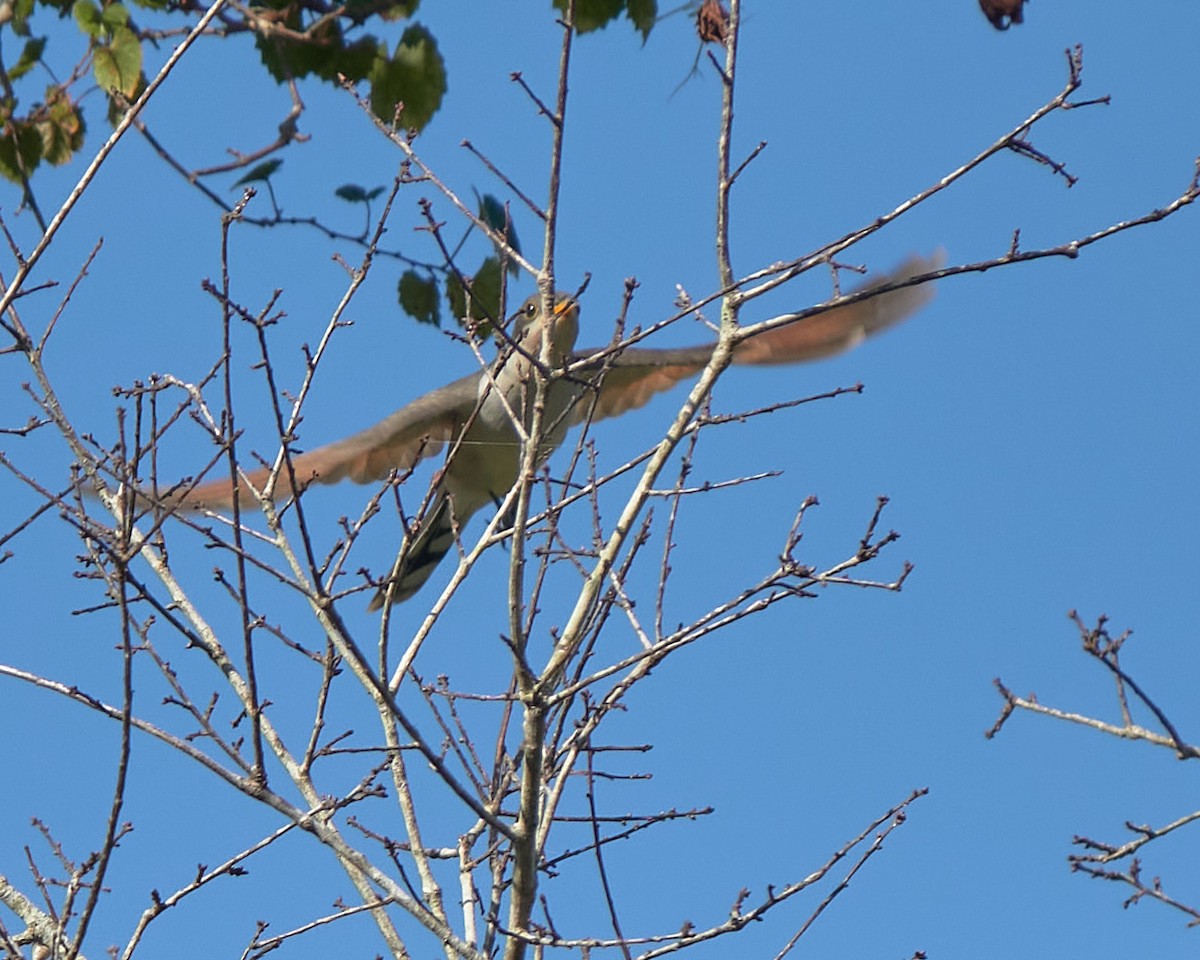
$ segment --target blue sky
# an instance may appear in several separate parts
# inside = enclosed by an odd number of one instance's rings
[[[1076,833],[1122,843],[1125,820],[1160,826],[1194,809],[1194,772],[1168,753],[1024,715],[986,742],[1000,704],[992,677],[1057,707],[1119,720],[1109,678],[1082,654],[1067,610],[1135,630],[1122,662],[1188,736],[1195,724],[1197,479],[1197,219],[1187,212],[1064,258],[949,279],[916,319],[853,352],[811,367],[731,372],[716,389],[715,408],[731,412],[863,381],[866,391],[711,432],[701,445],[693,480],[781,469],[783,475],[686,504],[667,619],[687,619],[772,564],[795,510],[809,493],[822,501],[806,522],[805,556],[828,565],[853,549],[879,494],[892,498],[882,522],[903,535],[869,571],[889,580],[908,559],[916,568],[900,594],[841,588],[777,608],[683,652],[637,689],[608,732],[612,742],[653,742],[652,754],[613,762],[655,778],[604,787],[612,810],[717,807],[714,816],[617,845],[610,863],[627,933],[718,923],[741,886],[782,885],[811,871],[842,842],[917,786],[932,791],[798,948],[813,956],[1047,957],[1194,956],[1184,916],[1148,902],[1123,911],[1124,888],[1071,876],[1065,861]],[[1059,244],[1164,205],[1185,190],[1200,143],[1192,4],[1032,3],[1024,26],[997,34],[969,0],[904,5],[873,2],[748,4],[741,38],[735,157],[769,143],[737,184],[731,232],[736,273],[795,256],[882,214],[973,156],[1063,88],[1068,45],[1085,45],[1083,99],[1111,94],[1113,103],[1053,116],[1032,139],[1080,179],[1073,187],[1017,156],[1002,155],[852,252],[848,259],[885,270],[909,252],[946,248],[952,265],[1001,255],[1018,227],[1024,248]],[[672,96],[696,53],[689,17],[665,18],[643,48],[625,23],[580,39],[574,51],[558,266],[561,287],[593,278],[582,305],[583,343],[606,341],[626,276],[641,282],[632,317],[645,325],[669,314],[677,283],[698,296],[717,286],[712,238],[719,83],[706,66]],[[199,284],[218,272],[219,213],[131,135],[102,172],[34,278],[68,280],[99,236],[105,245],[52,340],[46,364],[70,414],[105,443],[115,436],[111,388],[158,372],[198,379],[220,347],[219,312]],[[448,3],[420,8],[448,60],[449,97],[416,149],[457,191],[503,189],[457,144],[468,138],[536,197],[544,196],[549,134],[508,73],[551,96],[559,32],[544,6]],[[18,880],[37,814],[79,855],[97,841],[113,773],[116,727],[6,680],[0,761],[10,773],[0,830],[0,872]],[[155,746],[136,755],[132,835],[123,842],[98,943],[122,941],[152,886],[167,891],[278,823]],[[343,436],[472,367],[463,347],[402,317],[393,300],[398,267],[382,259],[350,311],[308,404],[303,439],[311,446]],[[7,617],[2,662],[114,695],[113,619],[69,615],[98,601],[95,585],[71,577],[78,541],[50,516],[14,543],[0,580]],[[194,167],[264,143],[288,108],[245,42],[200,45],[146,114],[154,133]],[[238,949],[261,916],[280,928],[325,910],[346,884],[314,846],[294,840],[238,887],[227,883],[165,920],[156,948],[198,958]],[[288,317],[271,333],[281,381],[294,388],[302,374],[299,344],[317,339],[347,283],[332,253],[360,254],[298,227],[234,232],[234,297],[254,310],[277,288]],[[362,214],[331,196],[340,183],[388,184],[402,158],[343,93],[304,85],[306,143],[291,150],[274,186],[284,210],[356,231]],[[422,672],[489,689],[508,678],[502,630],[504,556],[495,556],[422,656]],[[594,433],[602,463],[615,465],[654,442],[683,399],[680,390]],[[1145,868],[1183,901],[1197,903],[1194,838],[1184,835],[1148,847]],[[0,444],[23,468],[65,485],[71,460],[63,443],[44,431]],[[238,422],[270,451],[272,424],[244,333]],[[750,932],[740,954],[773,956],[817,900],[794,904]],[[599,890],[580,866],[546,887],[579,933]],[[402,191],[388,240],[423,258],[416,203],[428,188]],[[828,277],[816,274],[749,310],[749,321],[824,298]],[[358,512],[369,491],[343,485],[312,497],[332,540],[336,516]],[[32,414],[17,357],[4,359],[5,427]],[[212,456],[199,431],[182,431],[162,455],[181,474]],[[364,957],[379,949],[366,923],[309,942]],[[183,541],[172,559],[206,590],[214,556]],[[48,172],[37,186],[50,209],[78,177],[79,166]],[[4,476],[6,530],[36,500]],[[9,190],[3,214],[23,244],[36,237]],[[58,299],[51,292],[26,299],[25,322],[44,323]],[[397,613],[400,634],[418,625],[428,591]],[[366,547],[382,569],[396,547],[382,533]],[[527,255],[541,248],[536,222],[516,221]],[[344,614],[369,637],[373,621],[352,600]],[[138,690],[152,712],[161,686],[147,673]],[[675,328],[661,343],[693,343],[707,332]],[[614,656],[634,641],[613,626]],[[571,595],[547,602],[551,623]]]

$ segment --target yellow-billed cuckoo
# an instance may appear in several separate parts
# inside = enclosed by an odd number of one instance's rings
[[[510,335],[513,346],[488,370],[479,370],[417,398],[375,425],[345,439],[292,458],[296,486],[302,490],[313,482],[328,484],[347,478],[359,483],[383,480],[394,470],[405,470],[449,444],[451,450],[429,510],[397,565],[391,600],[405,601],[421,587],[456,540],[456,531],[480,508],[503,499],[518,477],[522,434],[527,434],[533,408],[532,371],[535,361],[556,370],[596,356],[594,364],[544,381],[540,459],[545,460],[561,443],[568,428],[585,420],[601,420],[643,406],[653,395],[700,371],[709,362],[714,344],[665,349],[629,348],[618,352],[574,349],[578,328],[578,306],[570,296],[557,293],[549,322],[542,317],[541,297],[534,295],[521,307]],[[737,345],[734,364],[785,364],[820,359],[848,349],[910,315],[933,296],[929,284],[896,289],[769,330]],[[233,503],[233,489],[228,479],[207,483],[168,503],[176,509],[226,509]],[[914,256],[864,290],[899,282],[940,267],[942,257],[939,253],[929,258]],[[237,487],[241,504],[255,503],[252,489],[261,490],[270,472],[265,467],[247,474]],[[286,469],[278,476],[273,495],[278,501],[294,492]],[[382,605],[386,587],[372,601],[370,610]]]

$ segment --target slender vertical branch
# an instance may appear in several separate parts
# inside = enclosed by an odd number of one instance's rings
[[[555,255],[560,195],[570,60],[574,33],[575,0],[569,0],[563,22],[563,36],[559,67],[555,112],[551,118],[552,138],[548,192],[546,208],[542,268],[538,275],[538,287],[542,295],[543,305],[550,305],[554,294],[555,266]]]
[[[515,649],[518,693],[523,709],[519,814],[512,846],[513,866],[508,925],[511,931],[526,931],[536,900],[541,808],[546,724],[540,684],[526,668],[522,614],[524,544],[530,497],[542,448],[548,371],[554,346],[549,323],[555,309],[555,258],[570,61],[574,32],[575,1],[569,0],[562,23],[563,33],[555,108],[552,118],[552,139],[542,267],[537,276],[545,325],[540,352],[540,363],[533,366],[533,384],[535,391],[529,435],[524,439],[510,571],[510,628]],[[505,945],[505,960],[523,960],[527,944],[519,937],[511,937]]]
[[[725,42],[726,55],[724,69],[720,71],[722,83],[722,107],[717,149],[718,168],[716,246],[720,286],[728,291],[733,287],[735,279],[732,267],[729,236],[730,228],[730,195],[735,175],[731,173],[732,130],[734,114],[734,88],[738,39],[740,23],[740,0],[732,0],[730,7],[730,16]],[[731,314],[728,298],[721,314],[723,323]]]
[[[97,907],[112,856],[117,846],[117,839],[121,829],[121,812],[123,808],[132,750],[132,718],[134,690],[132,677],[134,648],[133,644],[132,613],[130,609],[127,578],[122,574],[118,587],[118,603],[122,635],[122,689],[123,707],[120,722],[121,728],[116,780],[103,842],[101,846],[93,880],[73,937],[65,954],[66,960],[74,960],[78,957]],[[127,520],[124,533],[129,534],[131,525]]]
[[[599,552],[596,564],[586,579],[563,633],[539,680],[539,688],[545,696],[553,691],[588,629],[597,600],[619,553],[633,529],[634,524],[667,461],[687,432],[690,422],[711,391],[715,382],[732,361],[734,345],[737,295],[731,288],[733,277],[728,248],[728,195],[732,181],[729,155],[733,116],[733,88],[740,6],[736,0],[731,4],[730,25],[726,41],[726,64],[722,74],[723,88],[722,126],[718,142],[718,213],[717,244],[719,267],[727,293],[722,308],[721,334],[708,363],[662,440],[657,445],[607,541]]]
[[[250,703],[247,715],[251,729],[251,747],[254,758],[251,776],[265,781],[266,773],[261,727],[261,702],[259,697],[253,645],[253,630],[249,608],[249,593],[239,498],[235,493],[232,506],[233,521],[234,554],[240,604],[243,651],[247,687]],[[236,447],[236,428],[233,392],[231,327],[232,323],[230,274],[229,269],[229,239],[232,226],[255,193],[248,189],[231,212],[221,216],[221,241],[220,254],[221,276],[222,354],[222,382],[224,397],[224,409],[222,414],[230,476],[235,492],[238,487],[238,463]]]

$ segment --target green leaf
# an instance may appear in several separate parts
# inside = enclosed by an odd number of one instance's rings
[[[50,87],[47,91],[45,118],[38,121],[36,126],[42,141],[42,154],[45,160],[54,165],[61,165],[69,162],[82,147],[86,128],[82,114],[78,106],[61,87]]]
[[[283,160],[276,158],[264,162],[254,167],[233,185],[232,189],[245,184],[258,181],[266,181],[282,166]]]
[[[409,18],[414,14],[419,4],[419,0],[398,0],[390,5],[381,9],[378,0],[348,0],[346,7],[348,17],[355,23],[361,23],[373,15],[379,15],[384,21],[393,22]]]
[[[645,41],[657,18],[656,4],[655,0],[575,0],[575,29],[582,34],[604,28],[624,11]],[[567,0],[553,0],[553,6],[565,15],[567,8]]]
[[[6,128],[6,134],[0,138],[0,176],[17,183],[22,183],[22,171],[27,178],[41,161],[43,145],[42,138],[34,126],[26,121],[10,121]]]
[[[80,29],[86,34],[93,37],[98,37],[102,34],[101,12],[98,6],[91,0],[77,0],[73,8],[74,17]]]
[[[383,191],[384,187],[378,186],[369,191],[356,184],[346,184],[335,191],[335,195],[348,202],[366,203],[378,197]]]
[[[115,98],[109,98],[108,107],[106,114],[108,122],[114,127],[121,121],[125,113],[125,105]],[[126,100],[133,101],[143,93],[148,82],[144,72],[139,72],[137,82],[132,93],[126,95]]]
[[[625,0],[575,0],[575,29],[582,34],[604,28],[621,13],[625,5]],[[568,7],[568,0],[554,0],[553,6],[565,15]]]
[[[501,272],[498,258],[491,256],[485,258],[475,276],[467,278],[470,296],[456,275],[451,275],[446,282],[446,293],[453,317],[461,325],[465,316],[475,321],[486,321],[480,328],[481,335],[487,335],[491,328],[490,321],[499,315],[500,306]]]
[[[647,41],[650,33],[658,19],[656,0],[627,0],[627,15],[634,26],[642,35],[643,43]]]
[[[38,61],[40,60],[46,44],[46,37],[28,39],[23,47],[21,54],[18,60],[8,71],[9,78],[14,80],[22,76],[35,66]]]
[[[111,35],[119,29],[127,26],[129,19],[129,12],[122,4],[114,3],[104,9],[100,18],[101,22]]]
[[[447,88],[445,66],[432,34],[421,25],[412,25],[406,29],[390,60],[383,56],[378,58],[369,78],[371,83],[370,102],[375,115],[386,122],[392,119],[398,104],[403,104],[401,123],[406,127],[419,130],[425,127],[439,108]]]
[[[116,90],[127,97],[132,96],[138,85],[141,72],[142,56],[141,46],[135,34],[127,28],[121,27],[114,31],[111,43],[97,47],[94,52],[93,71],[98,85],[105,91]]]
[[[340,73],[353,82],[366,79],[370,74],[379,56],[379,41],[368,34],[347,45],[340,23],[332,20],[324,21],[308,38],[302,40],[276,35],[256,37],[255,43],[263,63],[278,83],[286,83],[290,77],[298,79],[313,75],[334,83]],[[305,31],[297,5],[289,9],[282,24],[298,34]]]
[[[368,35],[357,40],[353,43],[342,47],[329,57],[327,62],[328,72],[323,67],[318,73],[324,80],[335,81],[339,73],[352,82],[357,82],[368,78],[378,56],[379,43],[375,37]]]
[[[29,36],[28,19],[34,10],[34,0],[16,0],[12,7],[12,15],[11,26],[16,36]]]
[[[340,25],[335,20],[326,20],[308,38],[301,40],[276,35],[256,36],[255,42],[263,62],[277,82],[283,83],[292,78],[298,79],[314,74],[330,80],[337,75],[339,59],[344,55],[345,45]],[[282,25],[297,33],[303,33],[307,27],[302,23],[298,4],[289,8]],[[373,56],[375,47],[372,43],[371,50]]]
[[[521,247],[508,211],[500,201],[490,194],[484,194],[480,201],[479,217],[485,223],[504,236],[509,247],[517,254],[521,254]],[[519,267],[510,259],[507,265],[510,273],[515,275],[519,271]],[[504,259],[503,251],[496,245],[498,254]]]
[[[428,276],[423,276],[410,268],[401,277],[398,284],[398,299],[403,310],[419,322],[440,326],[440,317],[438,291],[436,280]]]
[[[502,203],[492,195],[484,194],[480,200],[479,216],[481,220],[494,230],[503,234],[509,225],[508,213]]]
[[[367,192],[361,187],[354,184],[347,184],[340,187],[335,190],[335,195],[348,202],[363,203],[367,202]]]

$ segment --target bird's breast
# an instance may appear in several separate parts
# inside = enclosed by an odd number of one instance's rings
[[[506,376],[506,369],[481,383],[481,400],[475,417],[466,430],[448,467],[446,481],[458,504],[456,511],[460,513],[471,512],[506,495],[517,480],[521,460],[522,434],[527,436],[532,427],[536,402],[536,385],[517,376]],[[568,416],[578,386],[562,379],[552,379],[546,383],[538,458],[540,464],[561,444],[566,432]]]

